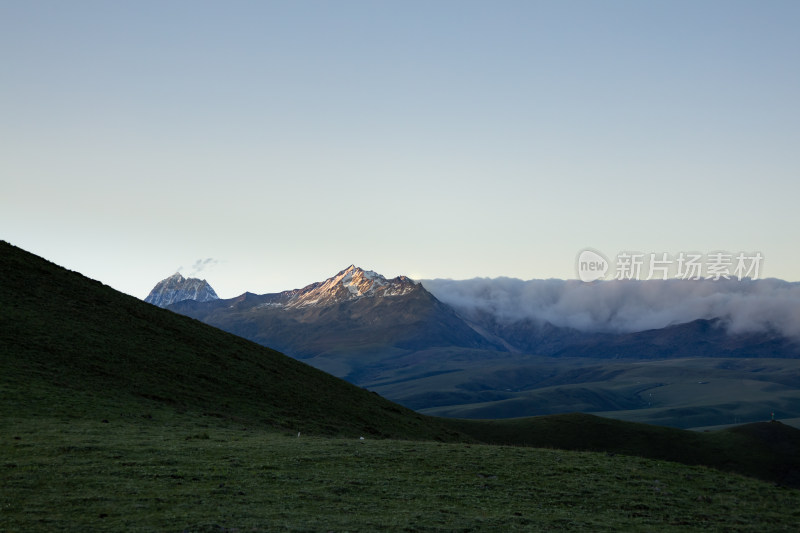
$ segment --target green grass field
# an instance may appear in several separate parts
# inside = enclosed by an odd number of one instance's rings
[[[800,520],[800,491],[710,469],[626,456],[514,447],[410,441],[296,436],[203,417],[175,416],[166,411],[147,418],[135,415],[103,421],[51,418],[4,418],[0,432],[1,530],[6,531],[428,531],[633,530],[793,531]]]

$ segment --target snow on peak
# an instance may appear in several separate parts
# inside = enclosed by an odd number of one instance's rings
[[[171,276],[163,280],[156,285],[145,299],[146,302],[162,307],[166,307],[171,304],[184,300],[190,299],[202,302],[220,299],[207,281],[194,278],[184,278],[180,273],[176,273]]]
[[[274,307],[301,308],[313,306],[324,306],[364,298],[401,296],[417,289],[419,284],[403,275],[389,280],[377,272],[362,269],[354,265],[350,266],[324,281],[311,284],[301,289],[295,289],[265,296],[257,307]],[[158,283],[144,301],[162,307],[166,307],[177,302],[189,299],[203,302],[220,299],[206,281],[195,278],[184,278],[179,272]],[[249,293],[245,293],[242,297],[246,298]]]
[[[316,283],[298,291],[297,295],[286,306],[291,307],[301,307],[327,305],[367,297],[377,297],[396,296],[408,293],[417,286],[414,282],[404,276],[399,277],[389,280],[374,271],[363,270],[355,265],[351,265],[339,273],[321,283]]]

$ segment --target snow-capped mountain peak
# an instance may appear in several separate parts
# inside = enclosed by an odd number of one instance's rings
[[[405,276],[399,276],[393,279],[389,280],[374,271],[364,270],[354,265],[350,266],[323,282],[310,285],[298,291],[286,307],[301,307],[327,305],[367,297],[380,297],[397,296],[408,293],[416,288],[417,284]]]
[[[302,288],[259,296],[247,293],[234,299],[229,306],[233,307],[252,296],[259,300],[258,307],[293,308],[321,307],[365,298],[402,296],[416,290],[424,290],[421,285],[405,276],[388,279],[376,272],[362,269],[353,264],[322,282],[313,283]],[[185,300],[192,300],[203,302],[220,299],[206,281],[194,278],[184,278],[179,272],[158,283],[144,301],[163,307]]]
[[[162,307],[184,300],[190,299],[202,302],[220,299],[207,281],[196,278],[185,278],[177,272],[161,281],[152,289],[150,293],[145,299],[146,302]]]

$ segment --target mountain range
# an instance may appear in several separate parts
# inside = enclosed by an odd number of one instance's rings
[[[746,417],[759,419],[768,402],[792,416],[800,416],[800,398],[792,370],[800,357],[797,341],[774,331],[729,332],[721,318],[699,319],[655,329],[631,332],[587,331],[529,318],[510,320],[490,311],[458,309],[441,301],[422,284],[402,275],[390,280],[374,272],[351,265],[330,278],[298,289],[261,295],[246,293],[232,299],[219,299],[205,280],[172,276],[156,286],[145,300],[272,348],[415,409],[438,415],[498,418],[580,410],[683,427],[715,425]],[[694,384],[713,381],[720,389],[708,399],[709,386],[696,393],[708,403],[690,406],[661,399],[674,381],[665,381],[664,362],[686,359],[706,365]],[[722,410],[720,404],[732,404],[727,395],[739,381],[758,389],[757,400]],[[761,366],[752,360],[780,360],[780,372],[754,371]],[[764,390],[776,387],[772,396]]]

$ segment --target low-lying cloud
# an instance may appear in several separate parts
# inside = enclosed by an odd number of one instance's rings
[[[574,280],[522,280],[510,278],[478,278],[458,281],[445,279],[425,280],[421,283],[435,296],[468,317],[483,312],[491,313],[499,322],[510,323],[527,319],[585,331],[632,332],[665,327],[701,319],[721,319],[731,333],[773,331],[800,340],[800,284],[775,279],[753,280],[695,280],[603,281],[590,283]]]

